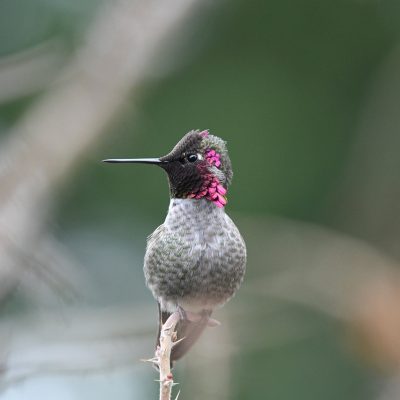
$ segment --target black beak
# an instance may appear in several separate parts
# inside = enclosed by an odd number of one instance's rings
[[[136,163],[149,164],[153,164],[157,165],[167,163],[164,161],[162,161],[158,158],[143,158],[141,159],[108,159],[102,160],[103,162],[112,163]]]

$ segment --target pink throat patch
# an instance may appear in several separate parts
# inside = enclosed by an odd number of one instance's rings
[[[202,189],[198,192],[189,194],[188,198],[198,199],[205,198],[208,200],[213,202],[217,207],[222,208],[227,204],[227,200],[225,196],[227,190],[222,186],[217,178],[211,175],[208,175],[205,180]]]
[[[227,204],[227,199],[226,197],[227,189],[222,186],[218,178],[211,174],[205,174],[204,181],[202,187],[197,193],[192,193],[188,195],[188,198],[192,198],[197,199],[205,198],[208,200],[213,202],[217,207],[222,208]],[[205,153],[205,159],[209,164],[218,168],[221,167],[220,154],[211,149],[207,149]]]

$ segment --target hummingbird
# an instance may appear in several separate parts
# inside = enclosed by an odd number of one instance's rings
[[[210,134],[208,130],[192,130],[185,135],[166,156],[158,158],[120,159],[108,159],[102,161],[112,163],[140,163],[157,165],[165,171],[169,180],[170,202],[168,212],[164,223],[157,228],[148,238],[144,262],[144,273],[147,286],[158,303],[159,315],[159,324],[157,340],[158,346],[161,327],[172,313],[178,311],[181,318],[176,328],[178,341],[171,351],[171,364],[182,357],[193,345],[210,322],[213,310],[223,305],[231,299],[242,283],[246,267],[246,248],[245,243],[237,227],[225,211],[228,189],[233,177],[232,168],[225,141],[218,137]],[[199,317],[193,320],[193,314]]]

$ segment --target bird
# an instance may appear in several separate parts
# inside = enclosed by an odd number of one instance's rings
[[[139,163],[157,165],[166,172],[169,184],[170,202],[166,219],[148,238],[144,262],[144,272],[146,284],[158,303],[159,321],[157,340],[158,345],[162,326],[171,314],[178,311],[181,318],[176,328],[177,342],[171,352],[171,365],[187,353],[207,326],[212,325],[211,315],[214,310],[222,306],[233,297],[243,281],[246,268],[246,245],[237,227],[225,211],[228,190],[233,176],[232,167],[225,141],[206,130],[192,130],[183,136],[168,155],[158,158],[120,159],[107,159],[102,161],[110,163]]]

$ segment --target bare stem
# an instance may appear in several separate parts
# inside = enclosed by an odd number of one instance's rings
[[[156,352],[156,358],[158,361],[160,376],[160,400],[171,400],[171,389],[173,385],[173,376],[171,372],[170,361],[171,350],[172,350],[176,336],[175,328],[180,319],[179,313],[175,312],[169,317],[162,327],[160,335],[160,345]]]

